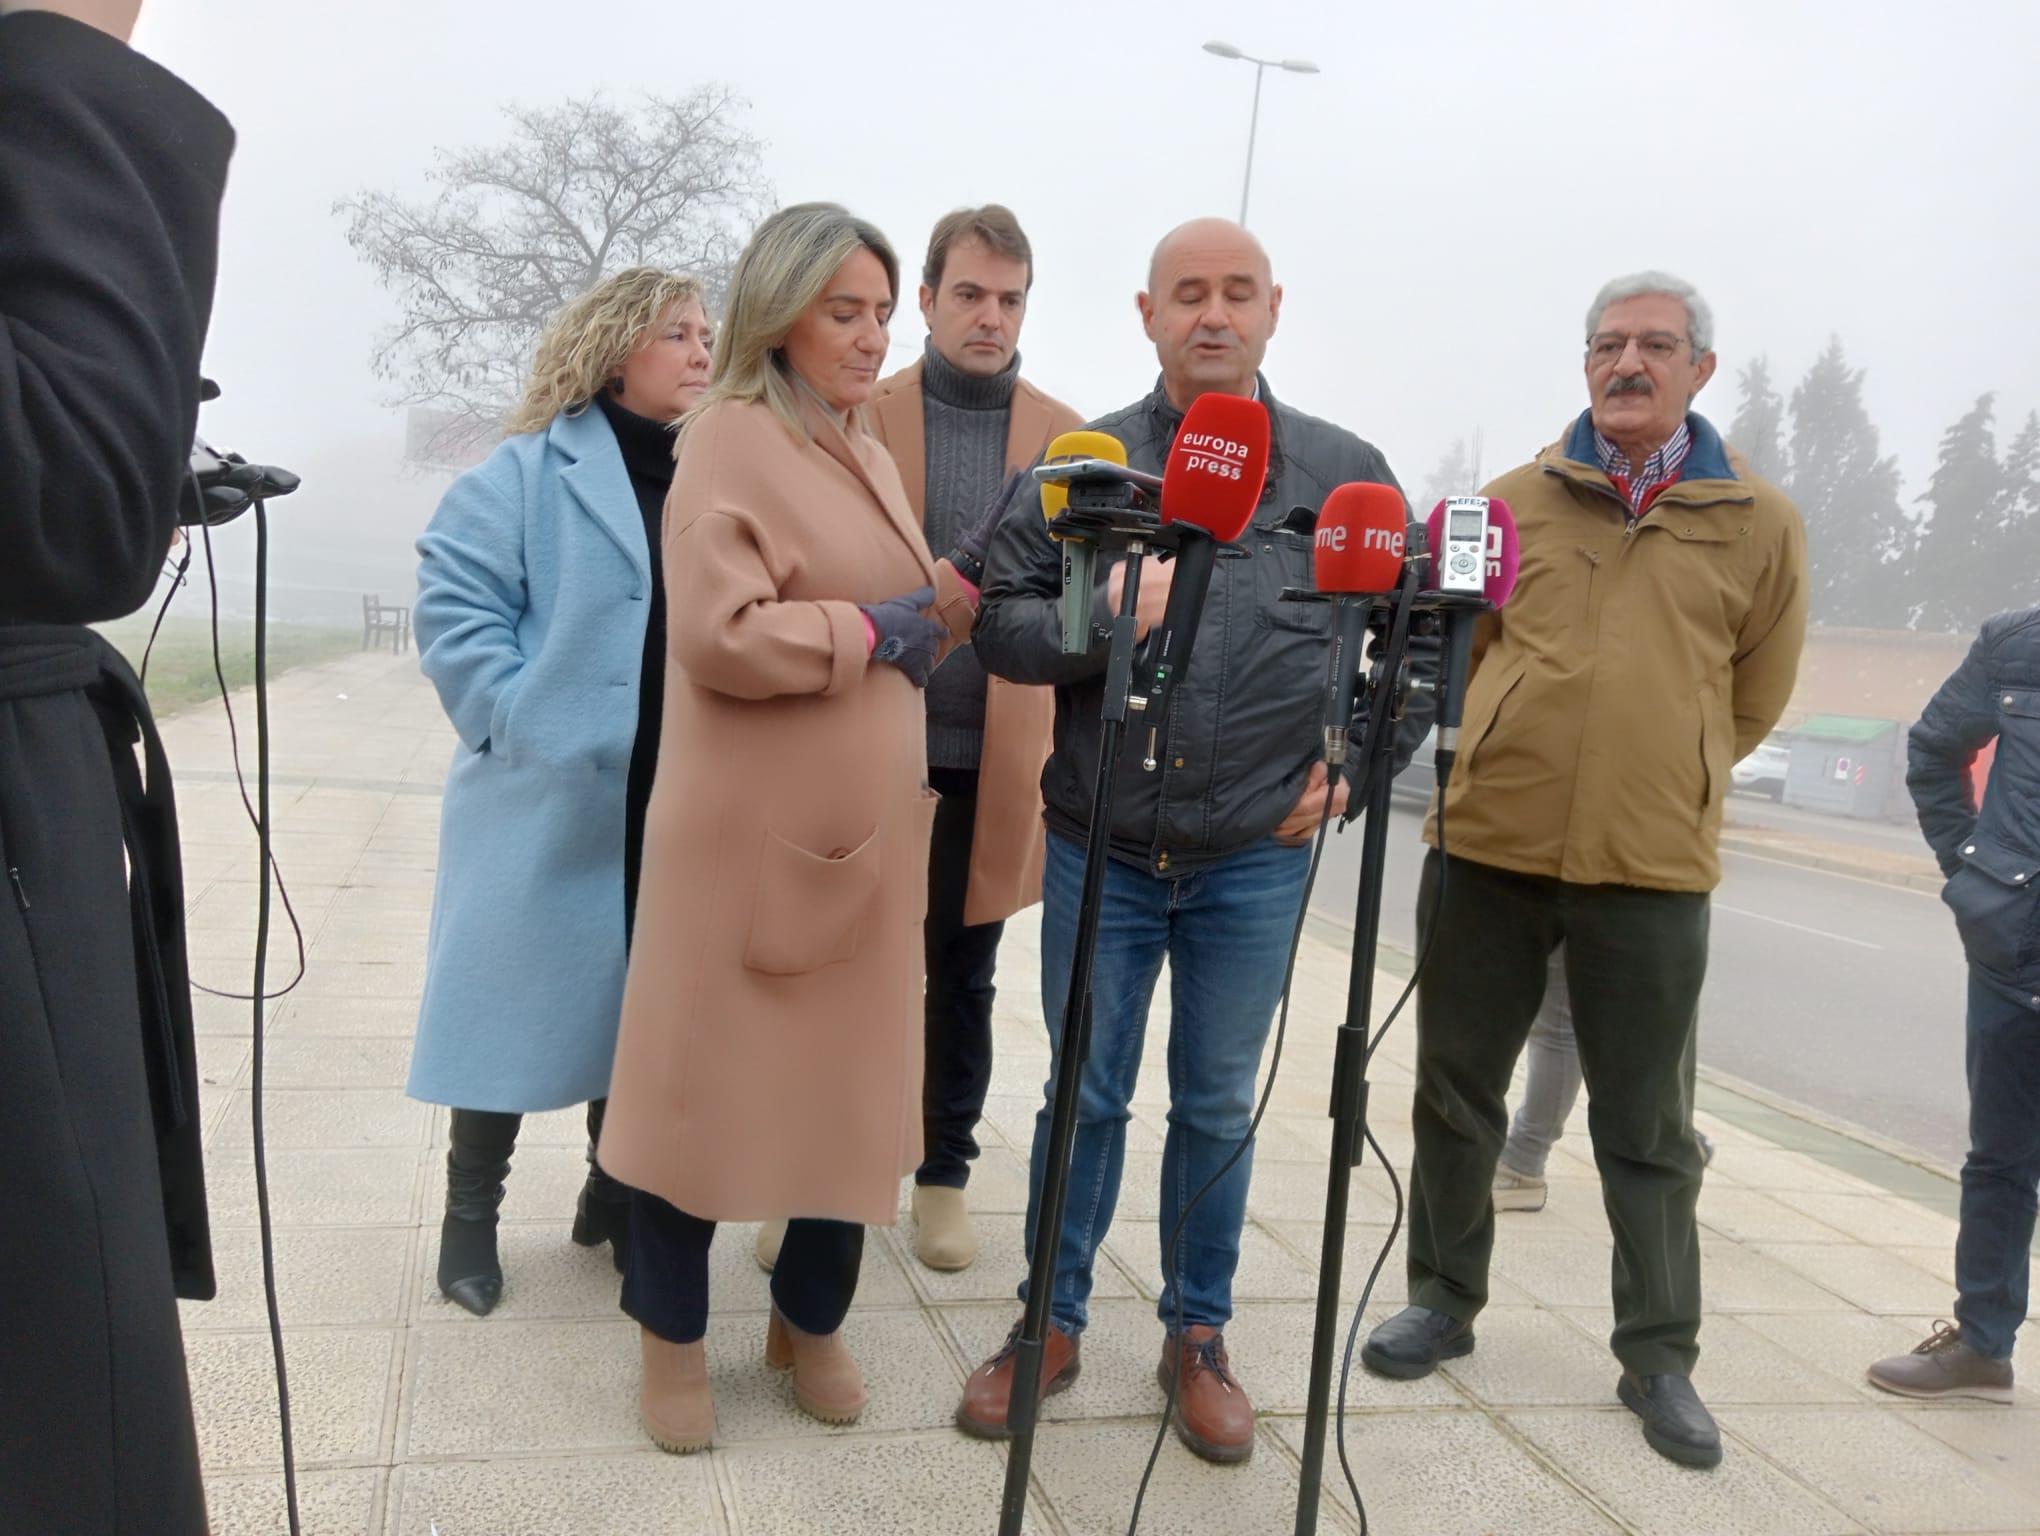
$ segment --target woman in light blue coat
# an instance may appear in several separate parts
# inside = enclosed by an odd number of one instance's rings
[[[664,626],[658,527],[673,468],[671,428],[708,387],[709,336],[699,285],[690,278],[639,267],[607,279],[563,309],[540,340],[530,384],[500,447],[451,486],[418,544],[421,576],[414,618],[422,663],[459,737],[446,783],[424,989],[407,1093],[453,1110],[438,1277],[443,1294],[474,1313],[487,1314],[502,1294],[496,1220],[522,1115],[587,1102],[591,1158],[572,1234],[585,1247],[608,1241],[622,1270],[629,1193],[593,1164],[608,1090],[626,965],[626,910],[663,689]]]

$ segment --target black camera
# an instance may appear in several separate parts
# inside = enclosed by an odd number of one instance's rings
[[[186,526],[219,526],[241,515],[257,502],[292,493],[301,484],[298,476],[279,467],[253,464],[237,453],[215,449],[196,436],[180,503],[179,522]],[[219,397],[220,389],[211,379],[200,379],[200,400],[208,402]]]

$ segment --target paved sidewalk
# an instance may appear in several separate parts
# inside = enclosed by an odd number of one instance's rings
[[[767,1536],[992,1532],[1004,1455],[950,1427],[960,1383],[1015,1317],[1026,1143],[1047,1060],[1032,920],[1010,924],[1002,968],[996,1077],[971,1195],[987,1240],[977,1267],[948,1277],[918,1267],[907,1227],[874,1233],[847,1336],[871,1383],[871,1407],[858,1427],[827,1430],[795,1411],[785,1381],[761,1362],[768,1297],[743,1226],[716,1244],[710,1358],[722,1430],[712,1453],[680,1459],[652,1450],[636,1426],[637,1343],[607,1258],[567,1240],[584,1145],[578,1110],[528,1119],[504,1208],[505,1301],[483,1321],[440,1299],[433,1282],[445,1117],[402,1097],[434,873],[439,784],[454,740],[414,662],[380,653],[287,674],[273,688],[277,852],[311,950],[305,982],[269,1010],[267,1132],[306,1530],[319,1536]],[[1354,1370],[1348,1440],[1376,1533],[1520,1533],[2033,1532],[2040,1529],[2040,1396],[2024,1390],[2016,1407],[1909,1406],[1862,1383],[1867,1361],[1917,1342],[1952,1303],[1952,1220],[1735,1119],[1701,1116],[1719,1149],[1701,1201],[1709,1313],[1696,1380],[1731,1442],[1717,1473],[1682,1470],[1650,1453],[1613,1391],[1618,1368],[1607,1352],[1609,1242],[1581,1119],[1554,1154],[1552,1203],[1539,1215],[1502,1217],[1479,1352],[1420,1383],[1391,1385]],[[1230,1346],[1264,1419],[1250,1465],[1214,1469],[1169,1440],[1140,1527],[1162,1533],[1282,1533],[1292,1528],[1329,1131],[1324,1101],[1348,958],[1315,934],[1300,959],[1288,1050],[1259,1147]],[[1105,1248],[1082,1381],[1050,1402],[1036,1454],[1032,1529],[1044,1536],[1123,1532],[1159,1411],[1156,1189],[1166,1102],[1162,1052],[1150,1048],[1137,1098],[1119,1219]],[[197,1013],[221,1299],[183,1312],[217,1536],[284,1529],[252,1188],[248,1006],[201,998]],[[255,864],[217,704],[165,724],[181,797],[195,977],[222,990],[247,990]],[[1376,1057],[1373,1125],[1399,1171],[1407,1169],[1413,1027],[1402,1023]],[[1349,1303],[1387,1230],[1393,1204],[1382,1168],[1356,1174],[1347,1261]],[[1322,1528],[1359,1529],[1335,1466]],[[1402,1305],[1399,1250],[1371,1313]],[[280,923],[271,985],[289,979],[295,955]],[[2019,1368],[2040,1386],[2030,1330]],[[246,742],[253,704],[236,705]]]

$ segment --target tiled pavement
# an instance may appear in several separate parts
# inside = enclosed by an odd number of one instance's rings
[[[987,1241],[977,1268],[946,1277],[917,1266],[908,1227],[874,1233],[848,1335],[873,1390],[861,1425],[827,1430],[800,1415],[760,1355],[768,1298],[746,1227],[726,1230],[716,1247],[710,1356],[721,1429],[712,1453],[680,1459],[652,1450],[635,1425],[636,1342],[606,1256],[572,1247],[566,1233],[583,1165],[578,1113],[533,1117],[520,1144],[501,1231],[509,1289],[494,1316],[477,1321],[440,1298],[432,1281],[445,1118],[402,1097],[433,877],[439,786],[453,739],[413,661],[369,654],[280,678],[274,689],[277,852],[310,947],[304,983],[269,1009],[267,1132],[306,1531],[328,1536],[457,1536],[991,1532],[1004,1456],[949,1426],[960,1382],[1015,1315],[1027,1129],[1046,1066],[1032,921],[1015,921],[1005,944],[995,1084],[972,1194]],[[1543,1213],[1502,1219],[1479,1351],[1423,1382],[1391,1386],[1355,1369],[1347,1440],[1377,1533],[2040,1532],[2040,1398],[2024,1390],[2016,1407],[1908,1406],[1863,1385],[1865,1362],[1916,1342],[1952,1301],[1952,1223],[1945,1215],[1726,1119],[1702,1117],[1719,1148],[1701,1203],[1709,1312],[1697,1380],[1731,1442],[1717,1473],[1685,1471],[1652,1455],[1612,1393],[1617,1369],[1605,1348],[1609,1244],[1580,1122],[1555,1154],[1552,1202]],[[1315,935],[1301,957],[1289,1046],[1258,1154],[1230,1345],[1264,1420],[1250,1465],[1218,1470],[1167,1444],[1140,1525],[1151,1534],[1288,1532],[1295,1498],[1328,1137],[1324,1101],[1347,956]],[[203,1453],[218,1536],[283,1530],[274,1401],[260,1289],[250,1142],[248,1005],[201,998],[198,1023],[222,1298],[183,1313]],[[1155,1191],[1166,1097],[1159,1051],[1142,1070],[1120,1218],[1107,1244],[1081,1383],[1050,1402],[1035,1461],[1034,1531],[1082,1536],[1124,1530],[1158,1411]],[[166,723],[180,790],[195,977],[223,991],[247,990],[255,864],[216,704]],[[1397,1168],[1406,1168],[1412,1029],[1400,1024],[1375,1060],[1374,1125]],[[1347,1247],[1349,1303],[1392,1213],[1382,1169],[1357,1173]],[[1334,1465],[1322,1528],[1359,1529]],[[1400,1253],[1386,1267],[1375,1316],[1401,1305]],[[294,968],[287,927],[272,946],[273,986]]]

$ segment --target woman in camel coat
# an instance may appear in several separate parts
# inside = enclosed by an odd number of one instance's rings
[[[815,1416],[846,1423],[862,1410],[865,1389],[837,1333],[854,1290],[865,1224],[892,1224],[899,1182],[920,1160],[922,924],[934,796],[926,787],[922,685],[939,654],[968,633],[976,593],[949,562],[933,561],[891,459],[858,420],[885,353],[898,264],[879,232],[830,204],[783,209],[759,228],[735,270],[710,393],[684,428],[663,540],[671,619],[662,747],[648,814],[637,926],[600,1162],[639,1195],[623,1305],[644,1327],[643,1423],[654,1440],[674,1451],[707,1445],[714,1423],[704,1358],[708,1245],[718,1221],[792,1218],[775,1274],[767,1361],[795,1367],[794,1397]]]

